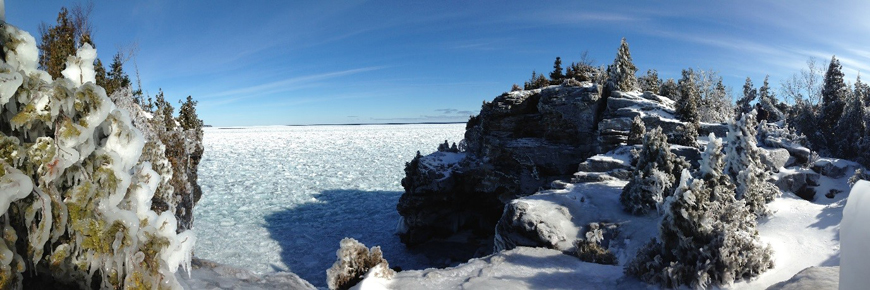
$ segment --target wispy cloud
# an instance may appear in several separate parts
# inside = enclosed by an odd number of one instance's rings
[[[250,86],[231,90],[213,94],[209,94],[201,96],[202,99],[216,98],[230,96],[251,96],[283,92],[297,89],[300,84],[308,84],[320,81],[367,72],[383,69],[383,66],[376,66],[374,67],[369,67],[338,71],[320,74],[293,77],[277,81]]]

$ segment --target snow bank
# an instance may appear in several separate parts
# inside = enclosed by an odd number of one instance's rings
[[[478,259],[473,259],[456,267],[441,269],[411,270],[396,273],[392,278],[381,278],[371,275],[351,289],[521,289],[639,289],[647,286],[636,280],[623,278],[622,267],[581,262],[578,258],[565,255],[559,251],[541,248],[518,247],[512,250],[502,252]]]
[[[870,182],[861,180],[857,182],[853,187],[843,213],[843,218],[840,226],[841,250],[839,283],[841,289],[865,289],[870,283],[870,250],[868,250],[867,243],[870,239],[870,227],[867,226],[870,221]]]

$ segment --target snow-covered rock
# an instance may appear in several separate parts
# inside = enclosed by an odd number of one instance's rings
[[[767,167],[767,170],[774,172],[778,172],[780,168],[785,167],[789,165],[788,163],[791,157],[793,161],[793,159],[787,150],[782,148],[769,149],[761,147],[759,147],[759,154],[761,158],[761,162]]]
[[[826,158],[821,158],[812,165],[811,169],[816,172],[825,176],[833,178],[840,178],[844,177],[847,173],[852,174],[857,165],[853,162],[846,160],[842,159]]]
[[[434,157],[424,156],[408,163],[402,184],[405,189],[397,208],[403,218],[399,227],[401,240],[409,245],[418,245],[432,241],[471,234],[471,240],[479,240],[479,244],[491,243],[494,228],[504,208],[504,203],[515,198],[531,194],[559,179],[568,180],[582,160],[595,154],[596,125],[599,120],[599,109],[602,105],[599,87],[586,82],[583,86],[552,86],[541,89],[505,93],[484,104],[479,115],[469,120],[464,140],[466,157],[448,170],[449,176],[423,163]]]
[[[870,251],[867,246],[867,241],[870,241],[870,229],[867,225],[870,221],[870,182],[861,180],[857,182],[852,188],[843,213],[843,217],[840,226],[840,270],[839,281],[840,289],[866,289],[870,282]]]
[[[501,252],[477,259],[470,260],[466,263],[454,267],[442,269],[408,270],[396,273],[392,278],[382,278],[371,275],[351,289],[534,289],[641,289],[647,286],[636,280],[623,278],[622,267],[582,262],[575,257],[564,255],[559,251],[542,248],[519,247],[513,250]]]

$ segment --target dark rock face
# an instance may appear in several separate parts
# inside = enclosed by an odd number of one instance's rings
[[[580,87],[552,86],[544,89],[506,93],[483,105],[480,114],[468,122],[465,136],[466,156],[454,166],[438,169],[431,156],[421,156],[406,164],[406,177],[401,181],[405,191],[396,207],[402,218],[398,227],[401,240],[411,247],[440,239],[462,236],[484,245],[489,244],[489,252],[496,222],[502,214],[505,202],[515,198],[532,194],[556,180],[568,180],[577,169],[580,162],[596,153],[597,129],[604,103],[598,85],[587,84]]]

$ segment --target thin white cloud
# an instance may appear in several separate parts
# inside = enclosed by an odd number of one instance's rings
[[[311,75],[293,77],[277,81],[240,88],[213,94],[202,95],[200,98],[204,99],[231,96],[247,96],[281,92],[293,90],[299,85],[309,83],[362,73],[383,69],[383,66],[378,66],[374,67],[368,67]]]

